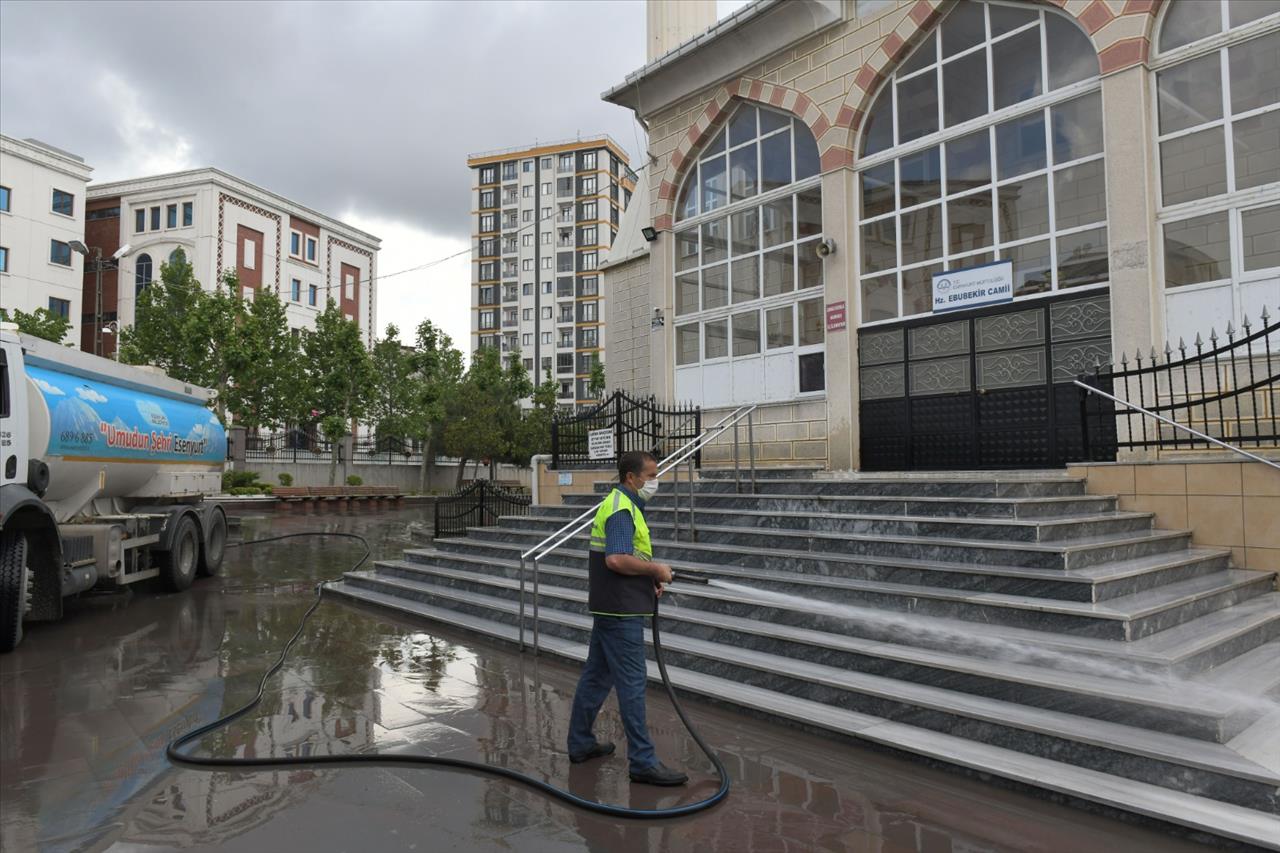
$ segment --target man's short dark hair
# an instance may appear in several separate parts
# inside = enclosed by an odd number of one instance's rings
[[[640,475],[646,463],[650,461],[657,462],[656,458],[653,454],[646,451],[627,451],[620,455],[618,461],[618,481],[621,483],[625,481],[628,474]]]

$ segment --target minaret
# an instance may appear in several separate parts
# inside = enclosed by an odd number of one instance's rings
[[[647,53],[646,62],[651,61],[710,28],[717,21],[716,0],[648,0],[646,28]]]

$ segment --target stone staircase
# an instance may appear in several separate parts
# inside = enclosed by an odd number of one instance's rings
[[[687,693],[821,732],[872,743],[1235,840],[1280,849],[1280,598],[1274,574],[1232,568],[1228,550],[1192,546],[1189,531],[1154,530],[1151,514],[1117,511],[1115,497],[1086,495],[1081,482],[1056,472],[849,476],[786,469],[758,471],[757,494],[741,494],[728,472],[705,471],[696,484],[696,542],[690,539],[687,491],[681,495],[679,542],[669,483],[646,511],[659,559],[676,566],[677,581],[662,601],[664,646],[673,681]],[[331,591],[510,643],[518,637],[519,555],[595,503],[608,486],[586,495],[447,540],[348,575]],[[541,651],[576,662],[585,659],[591,620],[585,609],[587,546],[585,530],[540,563]],[[718,579],[712,586],[678,584],[682,566]]]

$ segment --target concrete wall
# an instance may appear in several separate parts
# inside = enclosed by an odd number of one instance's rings
[[[336,483],[343,484],[350,473],[361,477],[364,485],[378,485],[395,486],[408,492],[417,491],[419,487],[419,469],[418,465],[354,464],[337,466]],[[280,464],[251,461],[237,464],[238,469],[259,472],[259,482],[279,485],[278,474],[287,473],[293,477],[292,486],[328,486],[328,463],[310,462],[288,463]],[[448,492],[454,490],[457,474],[457,462],[440,461],[430,467],[427,490],[431,492]],[[507,465],[498,465],[497,478],[502,481],[515,481],[526,487],[530,485],[530,469]],[[488,478],[488,466],[468,463],[463,480]]]
[[[606,287],[609,293],[607,325],[609,330],[605,350],[606,379],[609,390],[619,389],[636,396],[646,396],[652,392],[651,371],[651,323],[652,307],[649,297],[648,280],[650,268],[649,254],[642,254],[631,260],[608,267],[603,276],[602,287]]]
[[[561,505],[563,495],[574,494],[589,494],[594,492],[595,482],[616,481],[617,471],[615,466],[599,469],[578,469],[558,471],[548,469],[545,463],[538,462],[536,474],[538,480],[537,501],[538,505]],[[560,479],[567,476],[569,483],[561,486]]]
[[[1121,510],[1155,512],[1157,527],[1164,529],[1192,529],[1195,544],[1231,548],[1234,566],[1262,570],[1280,570],[1280,471],[1259,462],[1187,461],[1172,462],[1105,463],[1068,466],[1068,474],[1087,477],[1087,491],[1092,494],[1118,495]]]
[[[790,403],[763,404],[753,413],[751,426],[756,450],[755,463],[764,468],[790,465],[827,467],[830,462],[828,440],[828,405],[824,400]],[[703,466],[714,467],[733,464],[733,430],[731,429],[705,447],[702,456]],[[748,464],[748,425],[745,419],[738,424],[740,464],[744,469]],[[708,428],[733,410],[704,410],[703,415],[704,428]]]

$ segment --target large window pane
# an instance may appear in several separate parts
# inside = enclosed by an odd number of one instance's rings
[[[1221,5],[1217,2],[1204,2],[1183,2],[1171,3],[1162,25],[1159,42],[1159,51],[1164,52],[1214,34],[1221,30]]]
[[[905,265],[940,257],[943,253],[941,204],[935,204],[900,215],[900,227],[902,250],[901,263]]]
[[[894,162],[890,162],[860,172],[862,192],[862,218],[868,218],[892,211],[895,207],[894,190]]]
[[[796,230],[798,239],[822,233],[822,220],[821,191],[819,187],[814,187],[796,195],[797,213]]]
[[[705,359],[728,357],[728,320],[721,320],[704,323],[704,333]]]
[[[1028,238],[1045,233],[1049,230],[1049,212],[1048,185],[1046,176],[1040,175],[1000,186],[997,191],[999,209],[1000,239],[1004,242]]]
[[[707,212],[723,206],[727,203],[727,186],[725,158],[721,156],[700,164],[702,211]]]
[[[1233,28],[1275,13],[1280,12],[1280,0],[1229,0],[1229,25]]]
[[[820,298],[802,301],[797,304],[798,317],[799,345],[804,346],[820,344],[824,339],[824,313],[823,302]]]
[[[897,72],[899,77],[903,77],[934,63],[937,59],[936,40],[935,34],[930,33],[911,55],[899,68]]]
[[[763,274],[764,296],[767,297],[789,292],[795,289],[794,272],[794,249],[787,247],[765,253],[763,257]]]
[[[677,205],[678,219],[683,219],[691,217],[697,214],[698,188],[698,174],[695,167],[690,173],[686,180]]]
[[[884,88],[874,103],[864,122],[862,149],[862,156],[868,156],[886,150],[894,145],[893,110],[893,94],[894,86],[890,84]]]
[[[800,393],[818,392],[825,389],[825,353],[820,351],[799,355],[798,360],[799,382],[798,389]]]
[[[1166,206],[1213,196],[1227,191],[1224,134],[1221,127],[1214,127],[1161,143],[1160,154],[1163,201]]]
[[[791,134],[789,130],[761,140],[761,191],[765,192],[792,183],[791,152]]]
[[[901,195],[901,207],[908,207],[939,198],[942,191],[942,185],[940,161],[940,148],[936,146],[926,150],[900,159],[899,163]]]
[[[988,6],[991,34],[993,38],[1037,20],[1039,15],[1036,9],[1018,8],[994,4]]]
[[[713,267],[704,269],[702,273],[703,298],[702,309],[706,310],[724,306],[728,303],[728,264],[720,264]]]
[[[1048,291],[1052,286],[1049,242],[1046,240],[1014,247],[1008,247],[1000,251],[1001,256],[1013,261],[1014,297]]]
[[[798,274],[797,289],[804,289],[821,286],[823,282],[823,261],[816,253],[817,240],[811,240],[797,245]]]
[[[1042,93],[1040,42],[1040,32],[1036,27],[991,45],[994,109],[1000,109],[1029,99]]]
[[[697,272],[676,276],[676,311],[677,315],[696,312],[698,308],[699,277]]]
[[[1272,111],[1234,122],[1233,127],[1236,189],[1240,190],[1280,180],[1280,111]]]
[[[697,363],[699,346],[699,326],[695,323],[677,327],[676,331],[677,343],[677,365],[683,365]]]
[[[938,93],[935,73],[927,73],[897,84],[898,134],[898,145],[938,131]]]
[[[1109,278],[1107,236],[1107,228],[1100,228],[1076,233],[1058,238],[1057,250],[1058,264],[1058,288],[1063,289],[1103,282]]]
[[[1245,271],[1252,271],[1276,267],[1280,267],[1280,204],[1241,212],[1241,225],[1243,266]]]
[[[724,217],[703,223],[701,228],[702,238],[702,261],[703,265],[723,261],[727,256],[728,243],[727,226],[727,221]]]
[[[818,174],[820,170],[820,158],[816,142],[812,134],[802,125],[797,120],[795,134],[795,180],[799,181]]]
[[[757,111],[754,106],[744,105],[737,110],[729,124],[729,146],[735,146],[754,138],[757,134],[756,117]]]
[[[985,3],[966,2],[957,4],[944,20],[941,26],[943,57],[951,56],[982,42],[986,38],[985,17]]]
[[[754,311],[732,315],[733,351],[734,356],[754,355],[760,353],[760,344],[759,311]]]
[[[1228,213],[1224,211],[1179,222],[1166,224],[1164,228],[1164,262],[1166,287],[1172,288],[1185,285],[1228,279],[1231,275],[1229,244]]]
[[[766,349],[772,349],[792,346],[794,342],[794,331],[793,308],[790,304],[782,307],[765,311],[766,325]]]
[[[699,265],[699,244],[698,233],[696,229],[676,234],[676,267],[678,271],[692,268]]]
[[[1237,114],[1280,101],[1280,32],[1275,32],[1231,47],[1228,51],[1230,75],[1232,112]]]
[[[947,194],[954,194],[989,183],[991,179],[990,146],[988,131],[985,129],[946,143],[947,171]]]
[[[762,205],[764,247],[768,248],[786,242],[791,242],[794,238],[794,219],[792,206],[793,202],[791,196],[783,199]]]
[[[1075,23],[1055,14],[1046,12],[1045,16],[1046,38],[1049,81],[1048,89],[1051,91],[1067,85],[1097,76],[1100,70],[1095,49],[1089,38]]]
[[[758,191],[757,160],[757,144],[751,144],[730,152],[730,188],[732,201],[737,201],[754,196]]]
[[[943,268],[939,263],[902,271],[903,305],[903,315],[908,316],[917,314],[928,313],[932,311],[932,277],[934,273],[941,272]]]
[[[759,247],[759,208],[754,207],[732,215],[731,219],[732,237],[731,252],[735,257],[752,252],[757,251]]]
[[[1033,113],[996,126],[997,169],[999,178],[1005,179],[1046,167],[1046,157],[1044,113],[1041,109]]]
[[[896,318],[898,314],[897,274],[891,274],[874,278],[862,278],[860,282],[861,308],[862,322],[865,323]]]
[[[1106,220],[1104,160],[1098,159],[1059,170],[1054,175],[1054,191],[1057,228],[1064,229]]]
[[[732,287],[732,300],[735,304],[759,298],[760,294],[759,267],[760,255],[753,255],[733,262],[731,271]]]
[[[985,114],[988,110],[987,93],[987,72],[985,51],[978,51],[943,65],[944,101],[944,121],[947,128]]]
[[[1061,164],[1103,152],[1100,94],[1095,92],[1056,106],[1051,109],[1051,120],[1053,159],[1054,164]]]
[[[761,136],[784,127],[789,127],[791,123],[791,117],[762,107],[759,111],[760,127]]]
[[[862,272],[865,274],[894,268],[897,264],[896,251],[896,228],[894,219],[890,217],[876,222],[864,224],[861,229],[862,243]]]
[[[949,234],[948,253],[953,254],[986,247],[993,243],[993,232],[991,198],[989,192],[980,192],[976,194],[952,200],[947,203],[948,227]]]
[[[1160,133],[1165,134],[1192,127],[1220,118],[1222,113],[1221,67],[1219,54],[1215,52],[1175,66],[1157,74],[1157,91]]]

